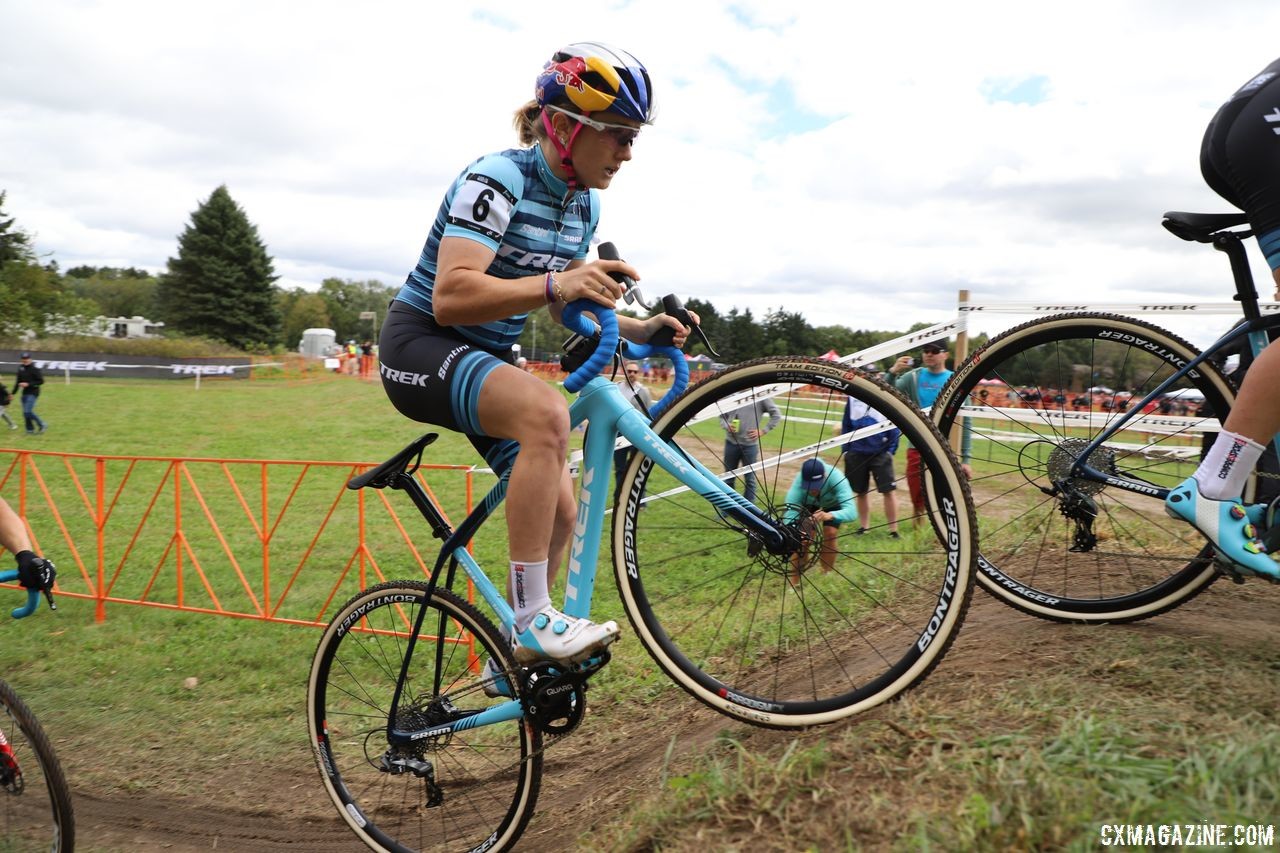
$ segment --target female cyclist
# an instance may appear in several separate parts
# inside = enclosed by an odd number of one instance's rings
[[[546,304],[557,321],[565,304],[583,298],[612,309],[623,288],[609,276],[617,271],[638,280],[638,271],[623,261],[585,260],[599,217],[599,196],[632,155],[632,143],[654,114],[650,78],[644,66],[631,54],[597,43],[574,43],[556,52],[536,79],[535,98],[517,111],[514,122],[522,147],[480,157],[462,172],[447,191],[417,263],[393,302],[380,336],[380,373],[390,401],[407,417],[465,433],[497,475],[509,477],[506,505],[510,566],[508,593],[516,613],[513,649],[520,663],[543,659],[573,663],[616,639],[618,625],[573,618],[552,607],[548,591],[573,530],[576,508],[566,457],[569,422],[566,401],[555,387],[511,364],[511,344],[518,339],[528,312]],[[645,342],[662,326],[674,327],[678,347],[690,331],[663,313],[644,321],[618,316],[620,331],[630,341]]]
[[[1255,527],[1261,513],[1248,511],[1239,503],[1245,484],[1270,439],[1280,430],[1280,397],[1275,390],[1280,381],[1280,345],[1267,347],[1249,368],[1236,401],[1212,447],[1193,476],[1172,491],[1165,504],[1170,516],[1188,521],[1208,537],[1220,554],[1249,573],[1280,581],[1280,566],[1264,552]],[[1280,300],[1280,109],[1280,60],[1274,62],[1244,85],[1219,110],[1206,130],[1201,151],[1201,171],[1208,185],[1221,196],[1244,211],[1271,268],[1276,287],[1275,299]]]

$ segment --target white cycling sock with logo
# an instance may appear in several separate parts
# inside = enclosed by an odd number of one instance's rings
[[[1249,475],[1253,470],[1265,447],[1247,437],[1222,430],[1194,475],[1201,495],[1215,501],[1240,499]]]
[[[510,585],[515,613],[515,629],[518,634],[525,630],[538,612],[550,605],[547,578],[548,560],[533,563],[510,561]]]

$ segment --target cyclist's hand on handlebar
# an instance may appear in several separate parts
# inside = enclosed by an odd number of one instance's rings
[[[664,328],[671,328],[674,332],[674,338],[671,344],[677,348],[682,348],[693,328],[684,325],[676,318],[668,314],[662,313],[648,318],[642,322],[643,329],[637,338],[629,338],[638,343],[648,343],[658,331]],[[700,319],[696,312],[688,311],[688,314],[695,324],[700,324]]]
[[[52,562],[39,556],[28,550],[19,552],[15,556],[18,565],[19,579],[20,585],[27,589],[33,589],[46,592],[52,589],[56,576],[56,567]]]
[[[565,303],[586,299],[608,308],[615,308],[617,299],[621,297],[624,291],[624,286],[610,276],[610,273],[620,273],[638,281],[639,275],[636,269],[626,262],[618,260],[597,260],[554,274],[559,287],[556,296],[562,298]]]

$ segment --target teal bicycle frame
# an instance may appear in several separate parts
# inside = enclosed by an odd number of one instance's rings
[[[590,422],[584,445],[577,519],[568,555],[564,612],[574,617],[588,618],[594,593],[605,511],[611,501],[613,457],[616,437],[620,435],[692,491],[702,496],[719,512],[755,532],[766,547],[781,548],[785,536],[777,523],[701,464],[661,438],[650,428],[650,421],[629,402],[610,381],[598,375],[604,364],[591,364],[603,352],[602,362],[610,360],[617,345],[616,317],[592,303],[590,310],[599,315],[604,333],[593,358],[564,382],[567,389],[580,392],[569,408],[571,426]],[[429,600],[448,560],[445,587],[452,585],[455,566],[460,565],[504,628],[513,629],[515,613],[502,591],[490,580],[466,548],[469,541],[506,496],[509,469],[456,529],[452,531],[416,479],[403,473],[391,486],[406,490],[435,531],[436,536],[445,540],[425,593]],[[403,659],[388,721],[387,736],[391,745],[405,745],[429,736],[521,719],[525,713],[520,702],[514,699],[457,720],[418,731],[398,730],[393,723],[427,607],[420,608]],[[685,389],[688,371],[681,352],[674,348],[651,348],[627,344],[627,356],[640,358],[661,350],[677,367],[676,385],[654,407],[655,418]],[[594,377],[575,382],[583,374]],[[612,323],[613,343],[607,332]],[[564,309],[568,323],[570,305]],[[438,694],[441,685],[432,685]],[[586,665],[599,663],[598,657]]]

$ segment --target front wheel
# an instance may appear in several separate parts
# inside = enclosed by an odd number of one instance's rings
[[[613,530],[615,574],[625,608],[638,637],[661,669],[692,696],[721,712],[760,726],[786,728],[833,722],[892,699],[922,679],[942,659],[967,611],[977,551],[974,519],[964,476],[938,431],[902,395],[855,369],[816,359],[774,357],[745,363],[719,373],[686,392],[653,427],[684,462],[703,466],[785,528],[787,542],[772,551],[725,508],[731,499],[721,489],[705,496],[690,491],[649,457],[638,453],[625,472]],[[807,503],[792,487],[807,460],[823,459],[834,489],[844,480],[849,457],[839,458],[848,438],[839,434],[847,404],[882,419],[881,425],[865,428],[869,437],[902,432],[896,456],[885,449],[876,464],[885,479],[872,481],[870,516],[832,526],[812,518]],[[737,418],[735,433],[754,428],[752,416],[739,411],[759,403],[765,413],[762,435],[754,448],[726,447],[727,430]],[[905,471],[907,443],[921,454],[923,474],[914,491],[923,497],[920,511],[912,511]],[[890,524],[891,506],[901,507]]]
[[[69,789],[60,765],[49,741],[33,714],[7,683],[0,679],[0,850],[69,852],[74,849],[74,820]]]
[[[446,590],[436,589],[428,601],[426,581],[395,581],[365,589],[345,604],[328,625],[317,647],[308,684],[308,726],[323,784],[348,826],[371,849],[381,851],[434,851],[507,850],[517,841],[534,810],[541,776],[541,734],[521,719],[459,730],[442,726],[512,699],[485,695],[495,679],[485,677],[486,659],[496,662],[509,695],[519,689],[516,665],[495,626],[474,607]],[[398,728],[423,731],[411,746],[389,747],[386,733],[412,627],[423,608],[427,608],[395,717]]]
[[[1088,443],[1198,354],[1190,344],[1151,324],[1113,314],[1077,314],[1045,318],[1018,326],[989,341],[960,366],[932,409],[943,433],[967,419],[972,435],[973,492],[981,525],[983,547],[978,580],[988,592],[1017,609],[1046,619],[1079,622],[1122,622],[1143,619],[1173,609],[1207,588],[1217,577],[1210,548],[1195,528],[1167,517],[1162,500],[1102,482],[1073,479],[1070,492],[1054,491]],[[1168,490],[1192,474],[1234,402],[1233,384],[1207,361],[1172,386],[1160,402],[1114,434],[1088,457],[1090,465],[1110,476]]]

